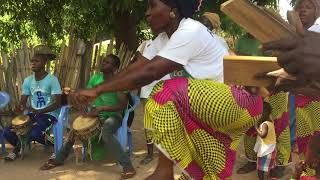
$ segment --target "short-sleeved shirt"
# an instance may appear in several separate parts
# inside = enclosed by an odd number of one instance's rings
[[[177,30],[169,38],[166,33],[160,33],[154,41],[153,40],[152,47],[158,52],[156,55],[167,59],[175,62],[179,64],[183,65],[184,69],[188,75],[195,79],[206,79],[213,80],[219,82],[223,82],[223,57],[228,54],[227,50],[222,44],[218,38],[207,28],[201,23],[190,18],[182,19]],[[154,54],[146,52],[142,55],[148,59],[152,59],[154,56]]]
[[[320,33],[320,17],[318,18],[317,18],[313,26],[311,26],[308,30],[308,31],[312,31],[318,33]]]
[[[262,43],[258,40],[254,38],[250,38],[245,35],[241,37],[240,37],[235,46],[236,51],[239,55],[256,56],[262,55],[258,48],[261,44]]]
[[[142,55],[148,54],[149,60],[150,60],[156,56],[159,51],[155,45],[152,40],[149,40],[144,42],[145,44],[144,49],[142,51]],[[154,86],[160,81],[162,80],[166,80],[170,79],[170,75],[166,75],[159,80],[154,81],[151,83],[141,88],[140,97],[143,98],[148,98],[152,91]],[[142,49],[140,47],[140,45],[138,49]]]
[[[118,94],[115,92],[107,92],[109,93],[104,93],[97,97],[93,104],[94,104],[95,107],[108,106],[114,106],[118,104],[119,102]],[[87,89],[91,89],[105,82],[104,78],[103,73],[97,73],[91,77],[87,85]],[[110,117],[115,115],[122,116],[122,111],[114,112],[110,112],[104,111],[99,114],[99,115],[101,118],[106,119]]]
[[[61,95],[62,93],[61,87],[59,82],[58,80],[54,75],[48,74],[47,76],[42,79],[42,80],[38,81],[35,79],[35,75],[32,75],[26,78],[25,79],[23,83],[22,90],[22,95],[31,96],[31,104],[32,108],[38,110],[43,109],[48,107],[54,103],[53,95]],[[56,110],[45,114],[49,114],[57,118],[58,118],[59,113],[59,109]]]

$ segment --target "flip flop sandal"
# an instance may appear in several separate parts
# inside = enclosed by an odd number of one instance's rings
[[[62,164],[54,162],[53,160],[49,160],[49,161],[44,164],[44,165],[40,167],[40,170],[46,171],[44,170],[50,170],[54,168],[62,165]]]
[[[136,175],[136,171],[133,171],[129,172],[123,172],[121,175],[120,180],[128,179],[132,178]]]
[[[10,153],[4,158],[6,160],[4,161],[10,162],[15,161],[17,158],[17,154],[12,152]]]
[[[152,156],[148,156],[146,157],[142,160],[140,162],[141,165],[146,165],[150,163],[153,159],[153,157]]]
[[[54,160],[56,157],[55,153],[52,153],[52,154],[49,159],[50,160]]]

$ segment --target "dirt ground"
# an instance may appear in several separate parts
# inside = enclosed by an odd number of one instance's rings
[[[5,163],[1,154],[0,156],[1,160],[0,165],[0,180],[66,180],[118,180],[122,169],[114,163],[107,161],[95,161],[97,162],[90,161],[80,165],[75,165],[75,159],[72,154],[63,166],[59,167],[49,171],[40,171],[39,168],[47,159],[50,155],[50,153],[44,151],[43,146],[36,144],[31,153],[27,151],[25,159],[23,160],[18,159],[17,161],[10,163]],[[143,128],[143,111],[141,105],[136,111],[136,117],[132,128],[134,139],[134,156],[133,160],[134,166],[137,170],[137,174],[134,180],[141,180],[143,179],[152,173],[156,166],[157,161],[156,160],[145,166],[139,165],[139,161],[146,155],[144,131]],[[256,172],[243,175],[237,175],[235,172],[231,179],[236,180],[257,180]],[[244,164],[246,163],[242,146],[240,146],[238,151],[237,160],[234,171]],[[285,180],[290,179],[291,167],[288,167],[286,171],[287,176],[281,179]],[[179,177],[180,172],[176,168],[176,177]]]

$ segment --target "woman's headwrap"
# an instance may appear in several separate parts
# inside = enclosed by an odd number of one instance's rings
[[[171,7],[176,7],[181,15],[182,16],[186,18],[192,17],[192,16],[195,12],[199,10],[202,2],[202,0],[160,0],[164,3]]]
[[[206,12],[202,15],[205,17],[211,22],[213,29],[220,29],[221,24],[219,15],[215,13],[207,12]]]
[[[315,12],[316,18],[320,17],[320,0],[309,0],[315,7]],[[298,0],[294,8],[295,10],[301,2],[305,0]]]

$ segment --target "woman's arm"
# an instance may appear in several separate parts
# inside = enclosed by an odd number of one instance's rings
[[[106,105],[104,106],[100,106],[96,108],[87,115],[91,116],[96,117],[100,114],[99,113],[106,111],[104,112],[113,112],[125,110],[128,104],[128,97],[125,93],[121,92],[118,92],[117,94],[119,102],[115,105],[111,106]]]
[[[132,69],[132,67],[128,70],[115,76],[112,80],[107,83],[104,83],[94,88],[98,95],[104,92],[112,92],[119,91],[136,89],[151,83],[155,80],[157,80],[170,73],[176,70],[180,70],[182,67],[182,65],[164,58],[157,56],[155,58],[142,66],[136,66],[134,62],[133,66],[137,69]],[[138,55],[138,59],[145,58],[141,55]]]
[[[128,103],[128,98],[126,94],[122,92],[118,92],[117,94],[119,101],[116,105],[112,106],[102,106],[97,108],[101,111],[100,112],[104,111],[111,112],[119,111],[123,110],[127,107]]]
[[[104,83],[92,89],[88,90],[80,90],[73,94],[73,98],[71,99],[71,103],[77,105],[84,105],[91,101],[99,95],[104,92],[114,92],[128,90],[136,89],[141,87],[161,78],[166,75],[176,70],[180,70],[183,68],[182,65],[164,58],[157,56],[143,65],[137,64],[140,60],[142,63],[145,59],[141,54],[137,54],[138,62],[131,64],[127,69],[120,73],[114,76],[114,78],[110,80],[106,83]]]

